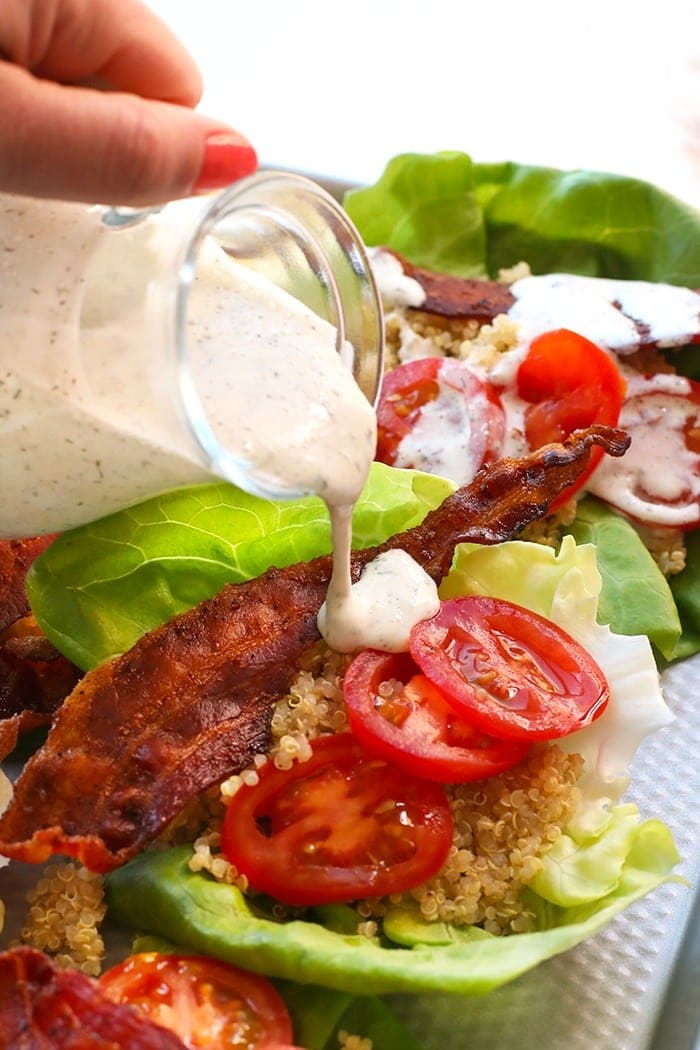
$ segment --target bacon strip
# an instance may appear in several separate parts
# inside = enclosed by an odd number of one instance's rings
[[[48,535],[34,538],[0,541],[0,727],[5,719],[22,732],[50,722],[52,715],[77,682],[80,672],[55,649],[34,625],[26,630],[23,621],[30,610],[25,589],[26,574],[34,559],[48,547],[55,536]]]
[[[507,284],[500,282],[458,277],[418,267],[392,250],[392,254],[399,261],[405,274],[416,281],[425,293],[425,300],[418,309],[422,311],[456,319],[475,319],[485,323],[491,321],[499,314],[507,313],[516,300]]]
[[[0,954],[0,1050],[102,1050],[114,1050],[118,1047],[134,1050],[185,1050],[185,1045],[176,1034],[158,1025],[132,1006],[114,1003],[102,991],[97,982],[75,970],[61,970],[42,952],[26,947],[17,947]]]
[[[107,871],[123,863],[159,833],[191,797],[249,764],[256,753],[267,751],[271,706],[285,693],[297,669],[301,653],[319,638],[316,616],[326,594],[332,563],[328,556],[280,570],[272,568],[255,580],[228,586],[212,598],[143,637],[129,652],[89,672],[62,706],[44,746],[29,761],[15,788],[15,798],[0,820],[0,853],[15,859],[41,863],[53,852],[71,854],[94,871]],[[575,433],[562,445],[547,446],[521,460],[505,459],[481,471],[471,484],[457,491],[417,527],[376,548],[353,552],[353,578],[382,550],[403,547],[437,581],[448,572],[457,542],[468,541],[490,544],[508,539],[545,513],[551,501],[574,482],[587,463],[591,445],[601,445],[610,455],[621,456],[630,443],[626,434],[603,426]]]
[[[0,635],[8,627],[29,613],[29,606],[25,590],[25,580],[28,569],[37,556],[46,549],[56,536],[49,535],[30,538],[0,541]]]
[[[66,696],[71,692],[81,675],[79,669],[62,656],[43,635],[30,635],[22,637],[10,637],[0,644],[0,721],[20,716],[20,731],[25,732],[40,725],[48,724]]]

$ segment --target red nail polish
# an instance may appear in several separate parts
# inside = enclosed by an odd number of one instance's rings
[[[206,137],[204,156],[201,170],[193,188],[193,194],[223,188],[241,178],[254,173],[257,168],[257,156],[253,147],[234,132],[221,131],[211,133]]]

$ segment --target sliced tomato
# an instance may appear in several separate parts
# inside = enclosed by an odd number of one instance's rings
[[[524,758],[531,748],[529,742],[497,740],[487,736],[459,717],[434,684],[422,674],[409,654],[365,650],[355,657],[344,676],[344,693],[351,730],[368,753],[387,760],[415,775],[445,783],[469,782],[486,778],[512,767]]]
[[[131,1004],[148,1016],[151,1020],[176,1033],[187,1047],[211,1050],[256,1050],[272,1043],[291,1044],[293,1037],[291,1021],[285,1004],[271,983],[264,978],[239,969],[222,961],[196,956],[172,955],[150,952],[133,955],[101,976],[99,982],[105,994],[114,1002]]]
[[[222,834],[222,852],[256,888],[292,905],[308,905],[402,892],[418,885],[441,869],[452,841],[452,816],[443,787],[414,777],[393,766],[365,754],[351,733],[318,738],[312,744],[312,758],[283,772],[270,763],[260,769],[258,785],[241,787],[228,806]]]
[[[531,343],[527,355],[518,370],[516,379],[518,395],[530,404],[525,411],[524,421],[525,437],[532,451],[549,443],[562,441],[575,430],[595,424],[617,425],[625,391],[625,382],[611,355],[579,334],[565,328],[538,335]],[[594,447],[590,453],[589,463],[574,485],[565,490],[552,505],[553,509],[565,502],[582,487],[604,454],[602,448]]]
[[[510,602],[486,596],[472,596],[443,602],[437,615],[416,625],[411,632],[410,650],[414,660],[459,715],[484,732],[508,740],[553,739],[567,735],[591,723],[603,712],[609,697],[608,683],[597,664],[582,646],[551,621]]]
[[[684,378],[682,382],[687,385],[687,393],[677,393],[664,388],[669,376],[647,377],[651,384],[657,379],[656,387],[630,397],[624,403],[620,416],[620,426],[628,432],[632,440],[629,451],[613,466],[607,460],[602,464],[591,488],[607,502],[635,520],[651,526],[666,526],[688,530],[700,527],[700,383]]]
[[[504,433],[504,414],[497,391],[463,362],[452,358],[429,357],[407,362],[385,374],[377,409],[378,439],[376,457],[381,462],[402,467],[409,467],[447,476],[459,485],[468,484],[482,465],[495,461],[501,453]]]

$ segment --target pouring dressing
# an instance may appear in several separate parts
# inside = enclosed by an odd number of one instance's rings
[[[312,181],[272,172],[247,179],[213,199],[194,198],[139,212],[12,197],[1,199],[0,406],[0,536],[9,537],[67,530],[171,489],[222,477],[257,495],[278,500],[313,494],[324,499],[330,512],[335,560],[327,618],[336,644],[355,647],[359,628],[342,634],[352,602],[349,560],[352,508],[366,480],[376,445],[375,401],[381,377],[383,329],[380,303],[362,241],[337,203]]]

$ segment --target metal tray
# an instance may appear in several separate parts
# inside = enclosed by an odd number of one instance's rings
[[[626,797],[638,804],[643,817],[659,817],[671,828],[682,859],[677,871],[688,883],[664,885],[617,917],[605,930],[576,948],[545,963],[505,987],[479,999],[448,996],[392,997],[392,1005],[427,1050],[499,1050],[536,1044],[540,1050],[700,1050],[700,655],[667,669],[662,676],[666,699],[677,720],[645,740],[633,762],[631,787]],[[17,936],[25,909],[24,895],[39,877],[35,867],[13,863],[0,871],[0,898],[6,903],[6,923],[0,942],[3,948]],[[124,933],[113,930],[108,933],[109,955],[114,959],[124,956],[130,944]],[[348,185],[312,175],[339,199]]]

